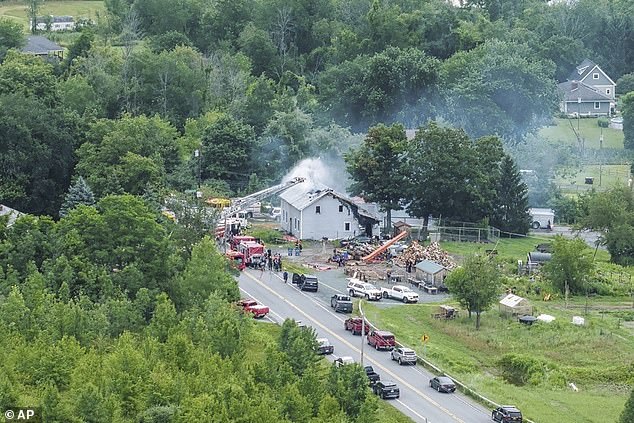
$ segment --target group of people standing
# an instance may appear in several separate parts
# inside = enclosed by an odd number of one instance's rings
[[[282,264],[281,255],[278,253],[273,254],[269,248],[262,257],[259,263],[260,270],[264,271],[267,267],[269,271],[274,271],[278,272],[282,270]]]

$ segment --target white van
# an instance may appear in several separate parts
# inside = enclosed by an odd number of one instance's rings
[[[529,208],[529,214],[531,217],[531,227],[534,229],[546,229],[551,230],[554,226],[554,222],[555,214],[552,209],[544,208]]]

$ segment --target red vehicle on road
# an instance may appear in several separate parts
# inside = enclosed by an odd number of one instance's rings
[[[256,301],[252,299],[243,299],[238,301],[238,305],[246,312],[253,314],[253,318],[262,318],[266,316],[269,312],[269,307],[260,304]]]
[[[344,325],[345,329],[351,331],[353,335],[360,335],[362,332],[362,318],[358,317],[352,317],[345,320]],[[365,323],[364,333],[367,334],[371,331],[368,323]]]
[[[392,350],[395,346],[395,337],[390,331],[386,331],[372,330],[367,336],[367,341],[369,345],[373,346],[376,350],[383,349]]]
[[[245,269],[246,265],[245,261],[244,256],[242,253],[235,251],[228,251],[225,255],[229,260],[234,267],[241,271]]]
[[[252,267],[257,267],[264,255],[265,249],[264,245],[258,243],[254,241],[242,241],[238,246],[238,251],[244,255],[245,262],[247,266]]]
[[[239,235],[237,236],[233,236],[229,242],[230,244],[230,248],[233,250],[238,250],[238,245],[242,242],[256,242],[256,240],[253,236],[245,235]]]

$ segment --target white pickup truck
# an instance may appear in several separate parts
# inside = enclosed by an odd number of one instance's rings
[[[392,298],[400,300],[404,302],[404,303],[413,302],[413,303],[418,302],[419,298],[418,294],[413,291],[408,287],[400,285],[395,285],[390,288],[381,287],[381,291],[383,298]]]

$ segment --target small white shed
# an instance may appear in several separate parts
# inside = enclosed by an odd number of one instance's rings
[[[507,294],[503,299],[499,301],[499,312],[514,315],[532,315],[532,307],[526,299],[518,296],[514,294]]]

